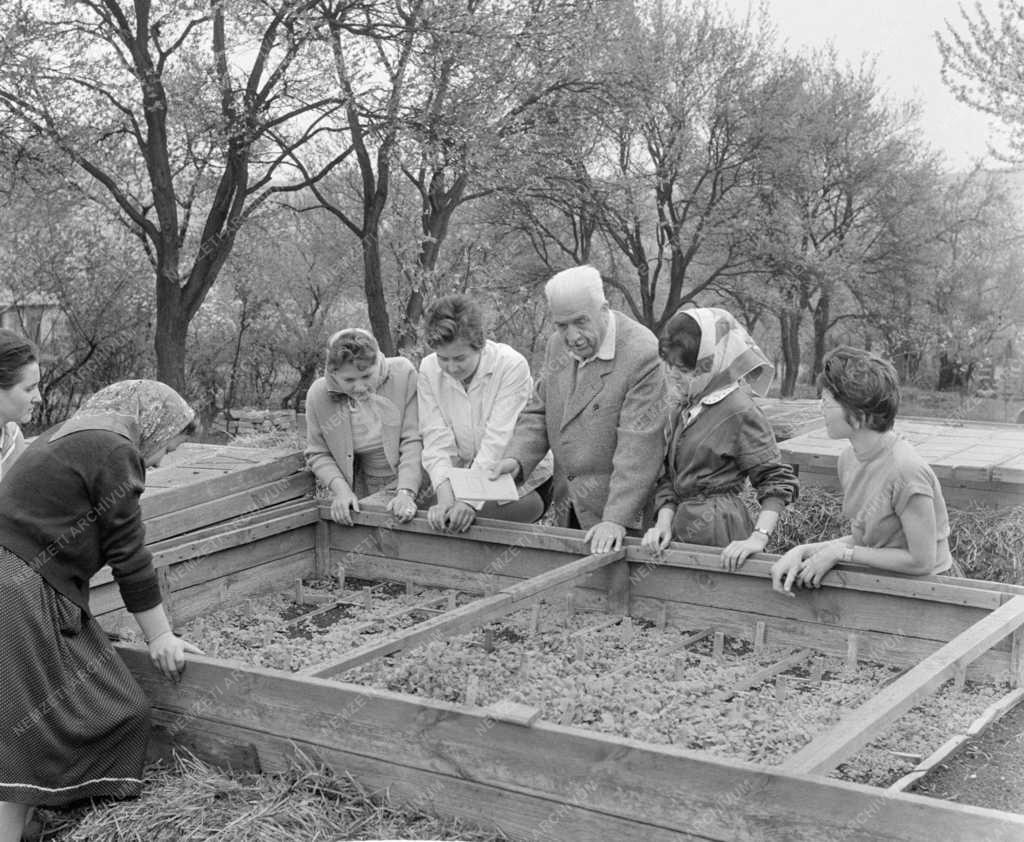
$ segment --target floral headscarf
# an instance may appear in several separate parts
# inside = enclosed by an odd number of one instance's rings
[[[709,394],[744,379],[756,394],[765,396],[774,376],[774,366],[755,343],[746,330],[727,310],[709,307],[692,309],[683,311],[697,322],[701,335],[700,345],[686,403],[693,404]]]
[[[109,430],[128,438],[138,449],[143,458],[152,455],[182,432],[195,418],[195,412],[182,397],[168,385],[157,381],[140,379],[120,381],[103,388],[87,400],[82,406],[50,439],[52,441],[74,432],[93,429]]]

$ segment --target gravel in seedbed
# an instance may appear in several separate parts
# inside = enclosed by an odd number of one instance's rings
[[[844,659],[822,656],[821,680],[811,676],[810,659],[726,699],[738,684],[794,650],[767,646],[755,654],[749,641],[727,637],[720,659],[713,658],[711,637],[682,648],[686,638],[699,629],[659,628],[647,621],[590,613],[569,614],[561,604],[542,604],[536,618],[532,608],[523,610],[473,632],[437,641],[348,671],[345,681],[447,701],[480,705],[511,701],[538,707],[544,720],[769,765],[780,763],[903,673],[898,668],[862,662],[854,672],[846,671]],[[408,595],[401,584],[375,589],[370,610],[362,606],[362,588],[372,583],[346,581],[344,599],[353,601],[322,626],[318,617],[297,625],[283,625],[300,610],[286,593],[263,597],[192,622],[184,633],[211,655],[279,669],[297,670],[344,655],[346,651],[425,618],[413,614],[371,626],[368,622],[445,593],[439,589],[419,589]],[[958,691],[949,683],[896,721],[882,736],[833,772],[843,779],[885,786],[904,775],[951,736],[963,732],[984,709],[1006,692],[1006,687],[969,683]],[[460,593],[459,605],[473,599]]]

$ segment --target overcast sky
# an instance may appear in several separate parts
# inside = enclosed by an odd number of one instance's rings
[[[942,83],[940,74],[941,62],[933,34],[937,30],[945,31],[945,19],[962,29],[958,0],[767,0],[768,13],[775,21],[779,37],[795,51],[808,47],[820,47],[832,41],[841,59],[856,62],[865,54],[875,56],[879,83],[898,99],[917,99],[924,105],[921,124],[926,139],[946,155],[950,166],[963,169],[976,158],[985,156],[989,124],[987,118],[955,100]],[[741,16],[747,12],[751,0],[719,0]],[[995,10],[997,0],[982,0],[983,9]],[[975,0],[969,0],[964,5],[973,10]]]

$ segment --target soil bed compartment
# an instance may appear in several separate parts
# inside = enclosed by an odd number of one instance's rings
[[[852,671],[843,660],[806,652],[806,658],[746,688],[748,680],[791,654],[792,650],[764,646],[756,655],[750,641],[726,637],[721,655],[715,658],[712,634],[686,646],[696,629],[658,628],[653,622],[586,612],[570,613],[563,606],[542,604],[539,610],[522,610],[472,632],[441,640],[349,670],[342,679],[362,685],[441,700],[485,707],[513,702],[537,708],[544,720],[655,743],[707,751],[715,755],[775,766],[901,673],[898,668],[862,662]],[[260,666],[298,671],[332,659],[361,644],[429,617],[409,609],[444,596],[443,590],[419,588],[407,594],[403,584],[347,580],[344,592],[328,580],[305,582],[308,592],[335,597],[341,604],[304,622],[297,622],[311,607],[296,605],[288,594],[269,595],[197,620],[183,631],[209,654]],[[950,683],[902,717],[880,738],[836,769],[836,777],[879,786],[890,785],[953,733],[964,730],[976,716],[1004,692],[1006,687],[972,682],[957,690]],[[369,608],[362,600],[367,586],[375,594]],[[459,605],[472,601],[462,594]]]

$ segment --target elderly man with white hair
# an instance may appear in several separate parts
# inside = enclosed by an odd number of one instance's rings
[[[554,498],[559,524],[585,529],[592,553],[619,549],[628,527],[639,527],[664,455],[664,410],[665,382],[656,338],[649,330],[608,305],[599,272],[593,266],[580,266],[557,273],[544,288],[556,332],[549,338],[544,365],[531,400],[520,415],[512,439],[493,475],[505,473],[527,477],[550,448],[554,456]]]

